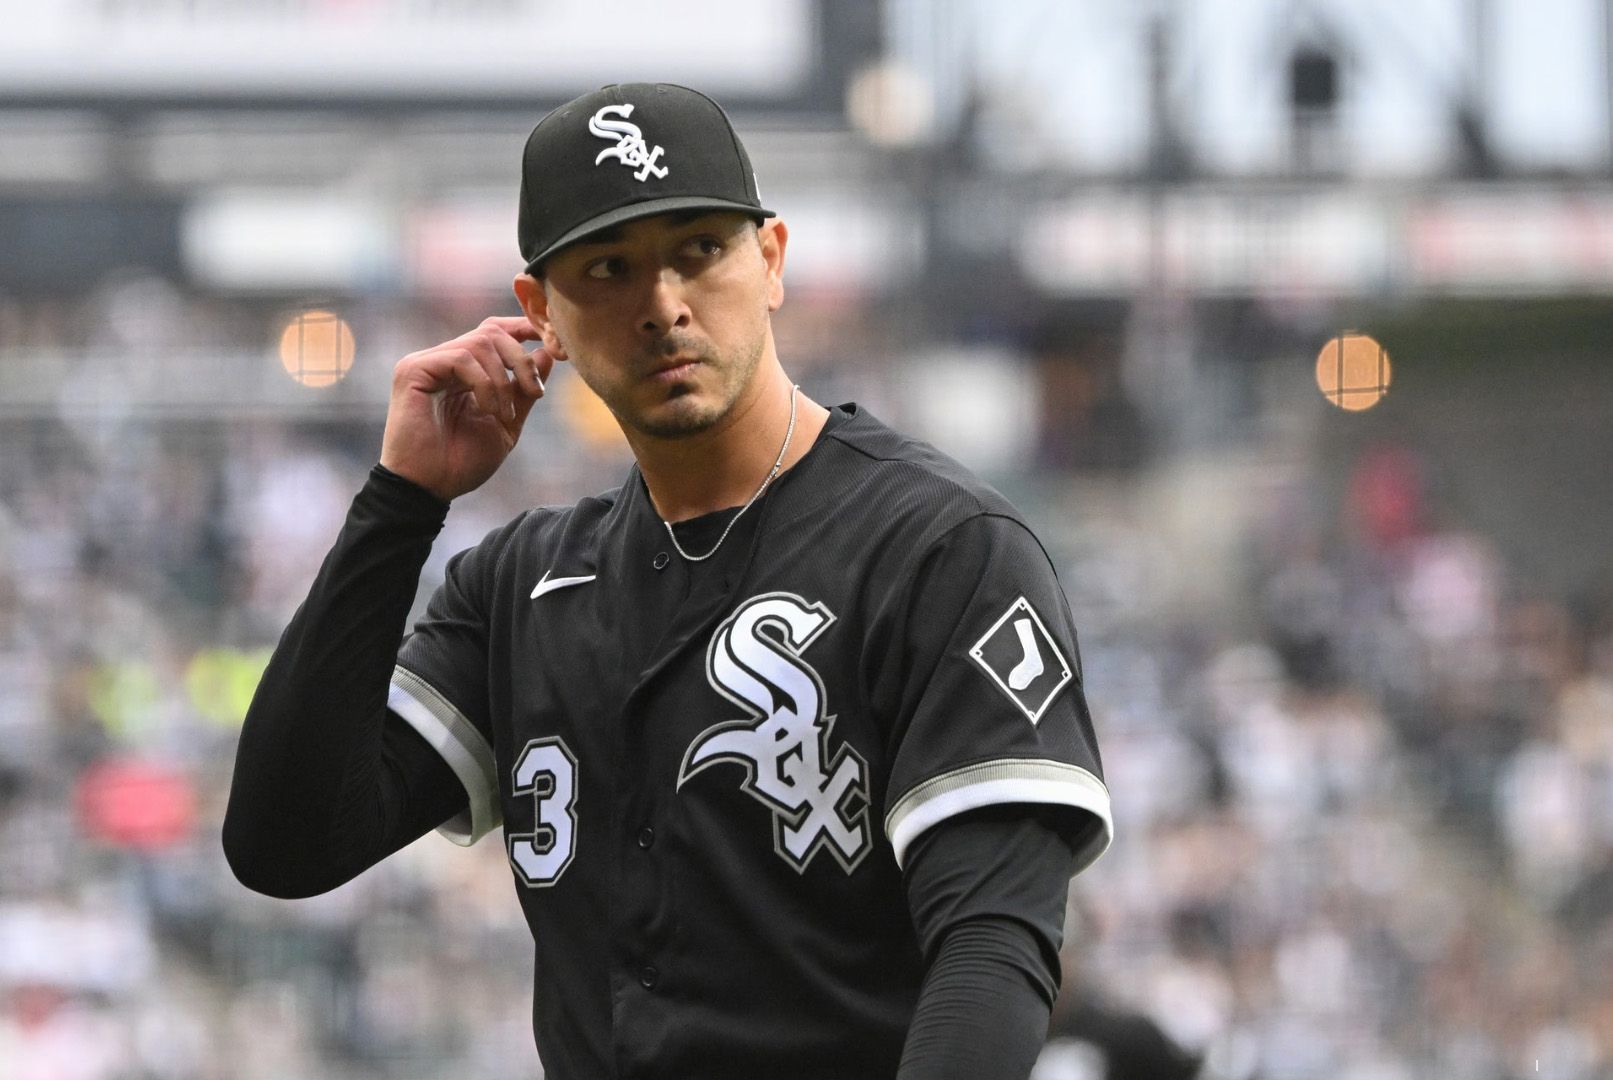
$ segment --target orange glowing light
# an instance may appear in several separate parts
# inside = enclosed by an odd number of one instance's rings
[[[1320,350],[1316,363],[1316,381],[1325,398],[1332,404],[1347,411],[1362,411],[1376,405],[1387,393],[1391,379],[1391,365],[1387,351],[1373,337],[1357,332],[1347,332],[1330,339]]]
[[[307,310],[297,314],[285,326],[279,340],[279,356],[285,372],[302,385],[314,388],[328,387],[342,380],[351,368],[355,354],[355,339],[349,324],[333,312],[322,310]]]

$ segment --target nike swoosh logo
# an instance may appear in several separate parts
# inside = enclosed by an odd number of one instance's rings
[[[576,576],[550,579],[547,571],[534,588],[530,598],[535,599],[549,592],[570,586],[582,584],[595,580],[598,575]]]

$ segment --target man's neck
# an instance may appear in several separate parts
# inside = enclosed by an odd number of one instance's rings
[[[656,510],[665,521],[678,522],[745,503],[755,495],[784,447],[793,398],[797,415],[780,467],[780,475],[802,458],[811,448],[828,420],[828,410],[796,391],[778,369],[749,401],[736,402],[736,413],[711,430],[684,439],[629,439]]]

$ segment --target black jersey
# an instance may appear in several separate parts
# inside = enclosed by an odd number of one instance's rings
[[[553,1080],[603,1076],[838,1078],[894,1075],[924,970],[901,876],[904,853],[927,828],[976,808],[1018,803],[1067,808],[1082,867],[1102,853],[1111,835],[1109,800],[1083,692],[1072,617],[1044,549],[1002,496],[930,446],[894,432],[855,406],[840,406],[811,450],[736,522],[731,512],[678,527],[685,551],[700,556],[732,525],[713,558],[691,563],[674,548],[635,468],[622,488],[568,507],[529,511],[459,555],[400,654],[388,705],[436,746],[467,790],[469,808],[441,831],[467,845],[502,823],[512,873],[536,944],[534,1022],[540,1056]]]

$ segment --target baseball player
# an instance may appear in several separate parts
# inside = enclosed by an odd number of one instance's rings
[[[466,845],[501,825],[514,886],[535,940],[533,1024],[539,1055],[551,1080],[742,1077],[777,1080],[1028,1077],[1055,997],[1067,880],[1106,848],[1112,827],[1067,604],[1044,550],[1012,506],[950,459],[850,404],[825,409],[793,386],[776,353],[769,317],[781,306],[788,229],[760,200],[748,154],[718,104],[682,86],[613,84],[559,107],[534,128],[524,152],[518,235],[526,267],[514,282],[522,310],[397,364],[381,454],[321,571],[269,663],[242,734],[223,836],[239,880],[271,896],[300,897],[330,889],[433,828]],[[404,637],[417,577],[453,499],[481,485],[511,452],[555,362],[569,362],[617,417],[636,461],[620,487],[567,507],[530,509],[453,559],[422,620]]]

